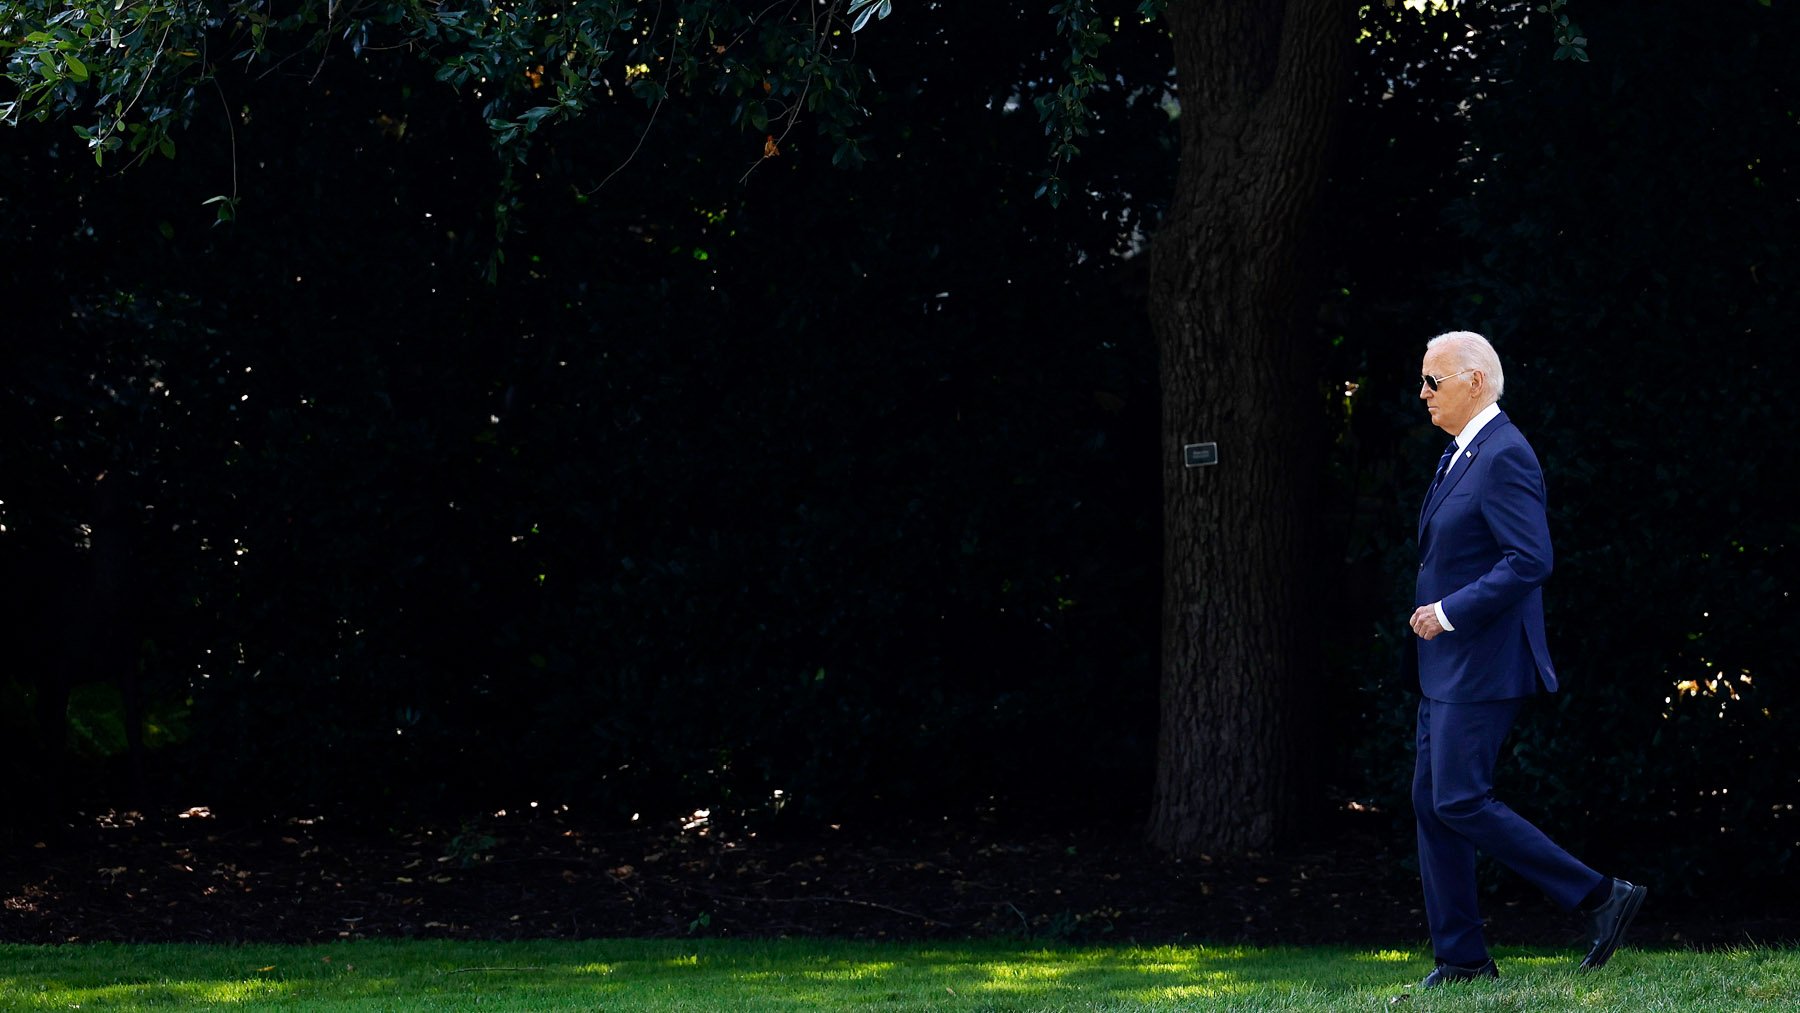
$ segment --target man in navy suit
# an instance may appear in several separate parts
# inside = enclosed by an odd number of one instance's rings
[[[1530,444],[1497,406],[1505,382],[1499,358],[1485,338],[1471,332],[1448,332],[1429,341],[1423,361],[1420,394],[1433,423],[1451,436],[1421,510],[1418,531],[1420,559],[1411,640],[1403,654],[1408,671],[1416,670],[1422,695],[1418,709],[1413,797],[1425,905],[1437,966],[1421,985],[1499,976],[1486,944],[1477,902],[1476,852],[1490,855],[1540,887],[1556,904],[1591,916],[1591,945],[1580,969],[1598,969],[1609,960],[1644,899],[1646,888],[1600,874],[1577,860],[1493,795],[1494,771],[1501,747],[1523,705],[1539,692],[1556,692],[1558,681],[1547,649],[1542,592],[1553,566],[1542,471]]]

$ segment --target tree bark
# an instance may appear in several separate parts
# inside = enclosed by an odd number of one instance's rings
[[[1326,143],[1340,95],[1354,7],[1341,0],[1173,0],[1167,11],[1181,85],[1181,157],[1174,201],[1151,251],[1149,312],[1161,356],[1164,475],[1164,586],[1158,770],[1149,833],[1152,844],[1178,855],[1257,851],[1275,846],[1296,831],[1317,782],[1303,770],[1307,709],[1319,672],[1310,589],[1323,576],[1309,553],[1325,400],[1301,277],[1308,213],[1324,175]],[[1183,444],[1209,441],[1218,442],[1218,464],[1186,469],[1180,456]]]

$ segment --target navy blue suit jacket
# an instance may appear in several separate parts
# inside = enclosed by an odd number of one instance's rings
[[[1428,641],[1412,636],[1413,651],[1404,652],[1426,698],[1455,704],[1529,697],[1542,689],[1553,693],[1559,687],[1547,648],[1541,587],[1552,572],[1553,554],[1548,527],[1544,483],[1539,462],[1524,437],[1503,412],[1483,426],[1441,485],[1422,507],[1418,531],[1420,558],[1414,607],[1440,602],[1454,628]]]

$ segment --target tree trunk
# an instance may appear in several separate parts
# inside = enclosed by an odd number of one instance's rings
[[[1167,11],[1181,85],[1181,157],[1175,198],[1152,250],[1149,312],[1161,354],[1164,473],[1164,587],[1158,773],[1149,833],[1152,844],[1178,855],[1264,850],[1291,836],[1317,787],[1302,765],[1308,699],[1316,697],[1318,614],[1308,590],[1322,578],[1318,560],[1308,558],[1325,403],[1316,344],[1300,278],[1307,214],[1322,180],[1327,136],[1339,97],[1353,7],[1341,0],[1173,0]],[[1217,441],[1217,465],[1184,468],[1183,444]]]

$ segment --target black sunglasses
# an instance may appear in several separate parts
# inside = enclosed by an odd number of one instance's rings
[[[1443,381],[1475,370],[1479,367],[1471,367],[1454,373],[1436,377],[1423,373],[1420,378],[1421,383],[1434,392],[1439,390],[1439,384]]]

